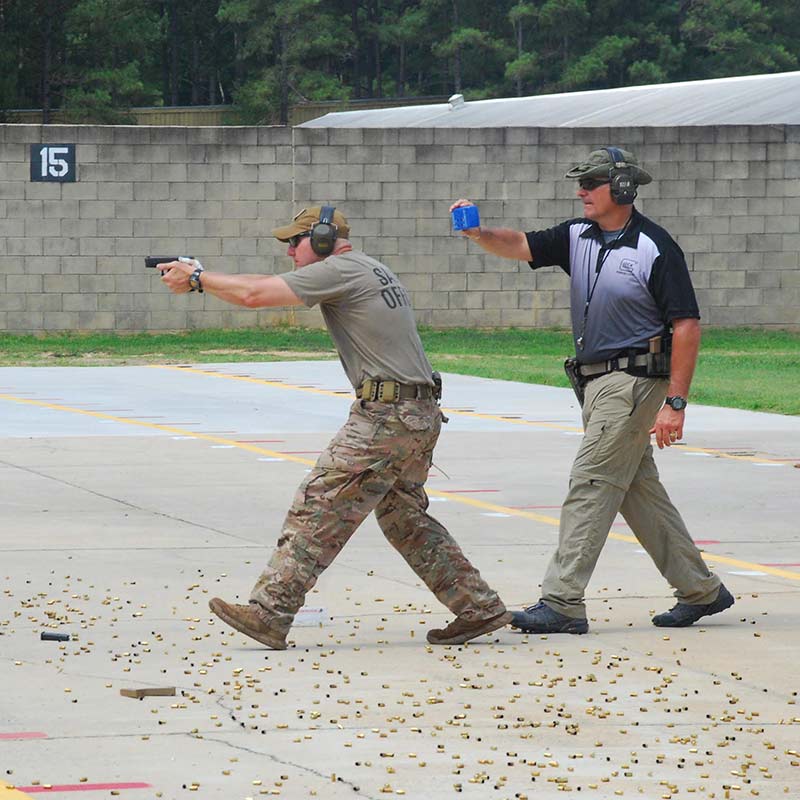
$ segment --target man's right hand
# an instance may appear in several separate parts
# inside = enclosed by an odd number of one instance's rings
[[[532,259],[526,233],[506,228],[478,227],[460,231],[463,235],[478,243],[481,248],[487,252],[502,257],[522,261],[528,261]],[[462,198],[454,202],[450,207],[450,211],[456,208],[473,204],[470,200]]]
[[[464,229],[459,232],[468,238],[475,240],[479,239],[481,235],[481,227],[479,227]],[[451,212],[456,208],[466,206],[475,205],[472,201],[463,198],[454,202],[450,207],[449,212]]]

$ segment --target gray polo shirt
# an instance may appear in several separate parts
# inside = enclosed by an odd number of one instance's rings
[[[433,385],[432,368],[425,354],[417,331],[415,317],[408,292],[389,268],[362,252],[352,250],[280,275],[306,306],[319,305],[345,371],[354,388],[359,387],[366,378],[396,380],[402,383]]]
[[[570,276],[572,325],[577,357],[581,363],[594,363],[627,354],[631,350],[647,352],[649,338],[663,333],[674,319],[701,317],[684,256],[679,246],[665,230],[633,209],[631,221],[621,235],[606,245],[600,227],[589,219],[573,219],[549,229],[526,234],[532,257],[530,267],[559,266]],[[578,339],[583,336],[583,347],[578,347]]]

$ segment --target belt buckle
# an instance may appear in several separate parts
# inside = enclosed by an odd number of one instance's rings
[[[400,398],[400,384],[396,381],[382,381],[378,384],[377,395],[377,400],[380,402],[397,402]]]
[[[360,394],[360,399],[373,402],[377,399],[379,391],[380,382],[368,379],[362,383]]]

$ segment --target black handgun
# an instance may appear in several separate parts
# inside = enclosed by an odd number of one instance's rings
[[[178,260],[183,261],[193,260],[194,256],[149,256],[144,258],[146,268],[156,268],[161,264],[167,263]]]

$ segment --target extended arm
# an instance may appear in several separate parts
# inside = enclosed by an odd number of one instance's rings
[[[251,275],[231,275],[215,272],[203,271],[201,278],[203,290],[229,303],[250,308],[301,305],[302,302],[284,280],[279,276]],[[196,265],[174,261],[160,266],[164,271],[162,280],[174,294],[190,292],[189,278]]]
[[[485,250],[494,255],[515,260],[530,261],[532,256],[525,233],[506,228],[494,228],[478,227],[463,230],[461,234],[476,242]],[[450,211],[457,207],[471,204],[470,200],[460,199],[450,207]]]

